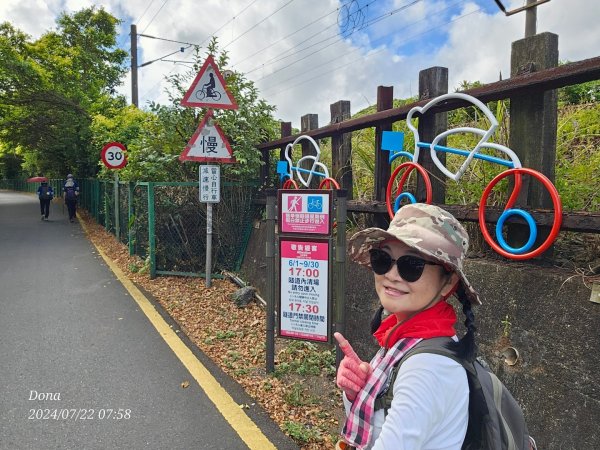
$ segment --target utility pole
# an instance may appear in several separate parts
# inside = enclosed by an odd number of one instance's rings
[[[529,6],[537,3],[537,0],[527,0],[526,7],[529,7],[526,11],[525,28],[525,38],[530,37],[536,35],[537,10],[537,6]]]
[[[138,67],[137,58],[137,29],[136,25],[132,24],[130,29],[131,47],[131,78],[132,100],[132,104],[138,107],[138,80],[137,71]]]

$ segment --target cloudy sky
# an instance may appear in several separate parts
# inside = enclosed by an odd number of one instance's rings
[[[138,70],[140,107],[151,101],[166,102],[164,77],[187,69],[192,52],[188,45],[170,41],[206,45],[210,36],[217,35],[221,47],[229,52],[230,69],[242,72],[255,83],[266,100],[277,107],[275,117],[299,127],[301,115],[312,113],[319,114],[319,125],[326,125],[330,120],[329,105],[339,100],[350,100],[352,114],[376,102],[377,85],[393,86],[395,98],[404,98],[418,93],[418,71],[433,66],[449,67],[450,89],[454,90],[462,80],[492,82],[509,76],[511,42],[524,37],[525,13],[506,17],[492,0],[296,0],[1,0],[0,5],[0,20],[6,20],[35,38],[55,27],[55,18],[62,12],[71,13],[88,6],[102,7],[122,21],[117,45],[130,52],[130,24],[136,24],[138,33],[161,39],[138,36],[138,64],[159,59],[173,52],[177,52]],[[552,0],[537,8],[537,31],[558,33],[560,59],[574,61],[597,56],[600,51],[600,2],[596,0]],[[525,5],[526,0],[501,0],[507,10]],[[122,93],[130,98],[130,74],[123,81]]]

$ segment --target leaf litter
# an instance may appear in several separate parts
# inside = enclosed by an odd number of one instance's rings
[[[265,365],[265,340],[266,320],[264,307],[253,302],[241,309],[229,298],[239,287],[229,280],[214,280],[211,287],[207,288],[203,279],[177,276],[162,276],[152,279],[143,271],[144,261],[138,257],[129,255],[126,245],[119,242],[83,210],[80,216],[85,222],[90,240],[106,254],[123,272],[128,278],[153,296],[178,325],[181,330],[199,349],[213,360],[221,369],[238,382],[253,399],[263,407],[280,428],[294,440],[302,450],[334,449],[343,416],[342,401],[340,391],[335,385],[335,352],[331,346],[276,338],[275,373],[267,376]],[[252,405],[240,404],[241,409],[249,409]],[[190,384],[185,381],[180,384],[185,390]]]

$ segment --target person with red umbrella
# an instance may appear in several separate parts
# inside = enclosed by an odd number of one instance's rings
[[[40,177],[41,184],[38,188],[37,193],[40,202],[41,216],[41,221],[48,220],[50,207],[50,203],[54,196],[54,192],[52,187],[48,184],[48,180],[44,177]]]

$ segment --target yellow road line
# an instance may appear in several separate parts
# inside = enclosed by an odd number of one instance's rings
[[[195,356],[164,320],[145,296],[124,274],[103,251],[94,244],[97,250],[112,271],[134,299],[156,329],[214,404],[222,415],[251,450],[268,450],[276,448],[226,391]],[[88,233],[84,221],[79,220],[87,235]]]

